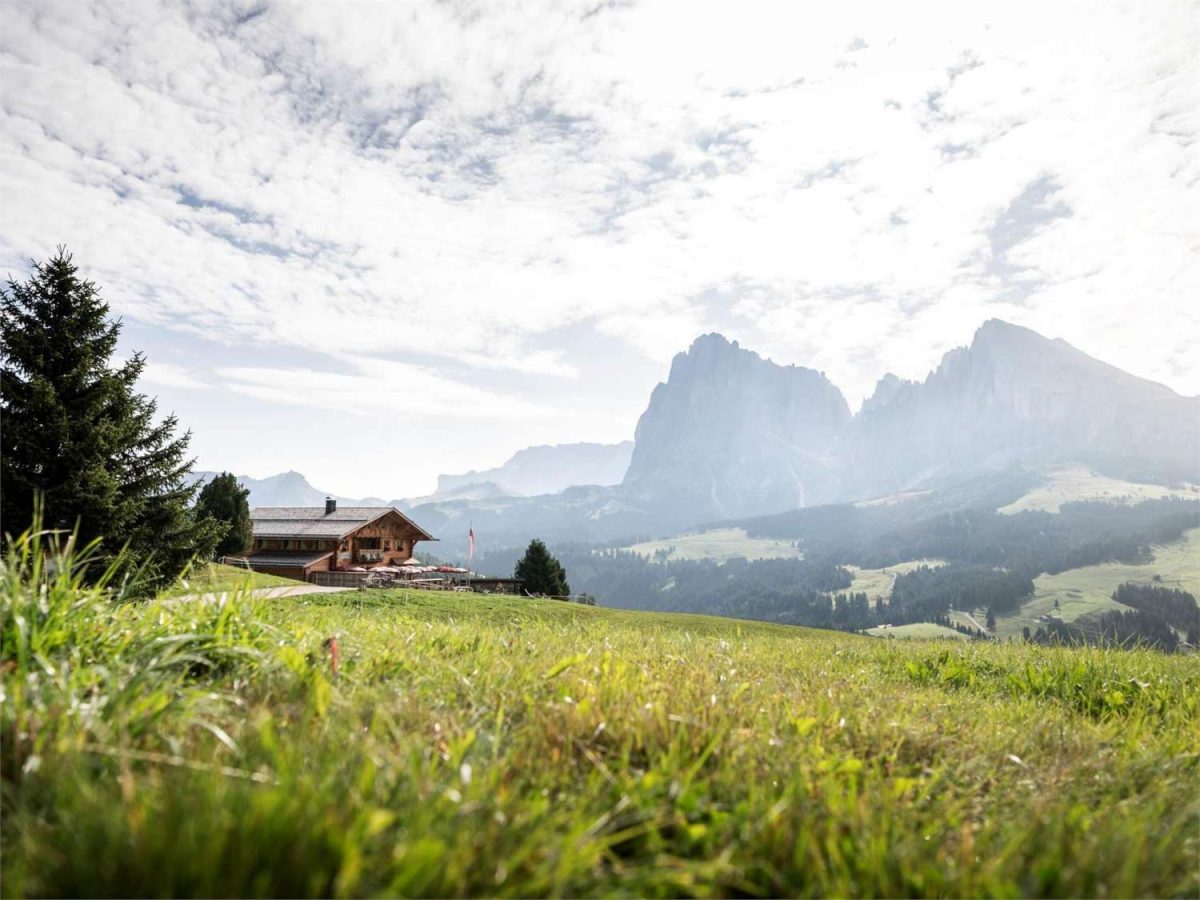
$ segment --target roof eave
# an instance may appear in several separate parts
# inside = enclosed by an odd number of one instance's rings
[[[422,535],[418,540],[433,541],[439,540],[431,535],[400,510],[395,507],[389,507],[378,516],[371,519],[363,525],[358,527],[364,527],[378,521],[382,518],[393,513],[398,516],[406,523]]]

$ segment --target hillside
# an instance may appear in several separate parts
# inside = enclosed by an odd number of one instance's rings
[[[729,895],[956,896],[1196,895],[1199,675],[1190,660],[1150,653],[894,641],[705,617],[621,612],[546,601],[394,591],[319,595],[278,603],[115,605],[92,602],[62,582],[46,593],[10,576],[3,597],[3,875],[6,895],[347,896]],[[338,641],[339,673],[331,674],[330,637]]]
[[[1123,610],[1127,608],[1111,599],[1114,592],[1122,583],[1152,584],[1181,589],[1200,597],[1200,529],[1191,529],[1180,541],[1154,547],[1151,558],[1143,562],[1131,564],[1113,561],[1069,570],[1055,574],[1044,574],[1034,579],[1034,594],[1012,614],[999,617],[997,632],[1000,637],[1019,636],[1023,627],[1036,628],[1042,617],[1053,614],[1067,623],[1108,610]]]
[[[1182,499],[1200,499],[1200,486],[1184,482],[1174,486],[1144,483],[1108,477],[1084,466],[1067,465],[1048,468],[1038,485],[1016,500],[1000,508],[1000,513],[1016,513],[1026,511],[1059,512],[1064,503],[1093,501],[1128,505],[1150,499],[1159,499],[1171,497]]]
[[[720,561],[739,558],[750,560],[780,558],[800,558],[803,554],[790,542],[775,540],[750,538],[743,529],[715,529],[683,534],[662,540],[641,542],[626,549],[638,555],[657,560],[671,560],[708,559]]]

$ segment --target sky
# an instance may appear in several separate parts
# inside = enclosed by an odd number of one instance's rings
[[[19,279],[63,243],[124,323],[121,353],[148,355],[142,388],[190,429],[199,467],[259,476],[298,469],[317,487],[346,496],[406,497],[432,492],[437,473],[491,467],[528,444],[627,440],[672,355],[714,330],[776,361],[825,371],[856,409],[885,371],[918,380],[992,316],[1027,326],[1185,394],[1200,394],[1200,10],[1198,2],[833,3],[671,2],[146,2],[139,0],[0,0],[0,273]]]

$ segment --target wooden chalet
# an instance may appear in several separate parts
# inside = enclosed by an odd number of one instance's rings
[[[255,571],[308,581],[312,573],[401,564],[412,557],[416,542],[438,540],[394,507],[347,507],[339,509],[335,500],[327,498],[325,507],[263,507],[252,509],[252,545],[246,555],[249,566]]]

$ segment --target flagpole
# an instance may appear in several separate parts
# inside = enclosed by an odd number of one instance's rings
[[[473,563],[473,557],[475,549],[475,537],[473,529],[473,520],[469,521],[468,542],[468,559],[467,563],[468,575],[469,577]]]

